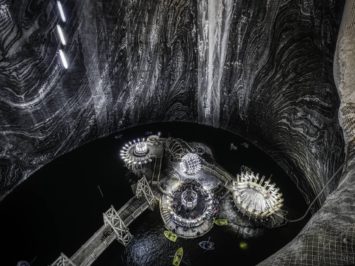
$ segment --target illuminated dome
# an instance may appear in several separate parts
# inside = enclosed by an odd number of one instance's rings
[[[140,142],[136,143],[134,150],[134,154],[138,156],[143,156],[149,152],[147,143],[142,141],[143,142]]]
[[[166,228],[172,231],[182,238],[194,238],[202,235],[208,232],[213,226],[213,217],[215,213],[215,202],[212,193],[204,188],[200,183],[193,181],[187,181],[189,182],[184,182],[173,188],[173,190],[168,194],[163,195],[160,202],[160,210],[162,218]]]
[[[198,196],[197,192],[192,189],[186,189],[181,195],[181,200],[182,204],[187,210],[191,210],[195,208],[197,204]]]
[[[182,157],[181,165],[184,172],[189,175],[194,175],[200,171],[201,169],[201,163],[200,159],[198,155],[194,153],[188,153]]]
[[[131,141],[124,145],[121,150],[120,153],[121,158],[124,162],[128,168],[130,168],[139,167],[148,163],[152,161],[152,157],[149,146],[149,142],[142,138],[143,139],[139,139]]]
[[[263,176],[259,179],[259,175],[254,173],[250,171],[246,171],[237,175],[237,181],[234,181],[232,187],[233,193],[233,197],[235,204],[240,211],[244,214],[251,218],[258,219],[262,219],[267,218],[271,216],[280,211],[283,204],[283,200],[282,195],[277,187]]]

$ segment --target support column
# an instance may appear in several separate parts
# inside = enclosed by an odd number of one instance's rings
[[[127,245],[133,237],[129,231],[129,230],[123,221],[120,217],[118,213],[114,208],[112,205],[111,208],[106,211],[103,215],[105,225],[108,225],[112,228],[116,235],[117,240],[123,244],[124,246],[128,246]]]
[[[153,191],[152,191],[148,182],[145,176],[143,176],[139,181],[138,179],[136,190],[136,197],[139,198],[143,196],[145,196],[144,197],[148,203],[151,209],[154,209],[155,201],[155,197]]]
[[[50,265],[53,266],[76,266],[65,254],[61,253],[61,255]]]

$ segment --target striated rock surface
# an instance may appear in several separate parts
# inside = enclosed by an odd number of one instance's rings
[[[355,243],[355,137],[355,78],[354,74],[355,64],[355,1],[347,0],[344,8],[344,12],[339,34],[335,56],[334,65],[334,74],[341,102],[339,112],[339,118],[343,131],[346,149],[346,155],[345,162],[339,184],[333,193],[328,196],[321,209],[315,214],[301,233],[291,242],[284,248],[260,264],[263,265],[355,265],[355,255],[354,251]]]
[[[269,153],[289,174],[310,200],[327,184],[318,202],[325,204],[298,237],[282,250],[267,260],[264,264],[323,265],[352,263],[354,255],[325,263],[327,257],[338,257],[331,249],[348,254],[354,245],[353,213],[354,149],[354,78],[351,74],[354,68],[354,1],[348,0],[346,7],[336,54],[335,75],[338,91],[333,81],[333,58],[344,1],[324,0],[203,0],[199,1],[179,0],[130,0],[114,1],[72,0],[62,1],[67,17],[67,23],[61,23],[55,1],[29,0],[0,0],[0,199],[37,169],[57,157],[89,141],[134,125],[160,121],[189,121],[223,128],[244,136]],[[344,149],[346,153],[347,166],[342,175],[328,184],[328,180],[344,161]],[[56,31],[57,22],[62,25],[68,44],[61,48]],[[58,48],[64,49],[69,61],[69,70],[62,69],[58,54]],[[318,248],[315,254],[308,252],[310,248],[328,242],[328,248]],[[339,96],[340,110],[338,118]]]
[[[61,67],[57,51],[61,47],[55,28],[60,19],[54,2],[17,0],[13,1],[1,0],[0,7],[1,56],[0,61],[0,133],[1,197],[39,167],[56,157],[88,141],[132,125],[157,121],[191,121],[231,130],[256,141],[259,146],[267,150],[301,184],[306,177],[313,191],[319,191],[343,159],[343,142],[337,120],[338,99],[332,76],[332,61],[341,10],[341,2],[327,1],[216,1],[212,0],[194,1],[183,0],[167,1],[89,1],[62,1],[68,21],[62,24],[68,44],[64,49],[70,64],[68,71]],[[335,187],[332,183],[322,199]]]

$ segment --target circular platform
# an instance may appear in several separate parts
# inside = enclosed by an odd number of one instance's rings
[[[168,229],[172,231],[182,238],[195,238],[203,235],[209,231],[213,226],[213,217],[215,213],[214,208],[215,204],[213,196],[211,192],[203,188],[201,184],[195,181],[185,181],[175,188],[169,195],[165,194],[161,197],[160,207],[161,215],[165,225]]]
[[[153,157],[158,157],[161,152],[161,148],[159,144],[159,137],[154,135],[147,137],[147,139],[141,138],[130,141],[123,146],[120,151],[120,156],[129,170],[130,169],[138,169],[147,164],[153,161]]]
[[[232,186],[233,196],[234,202],[236,206],[242,213],[250,218],[257,219],[266,219],[276,214],[280,211],[283,204],[283,200],[282,195],[277,187],[263,176],[260,179],[259,175],[254,173],[250,171],[245,171],[237,175],[237,181],[234,181]]]

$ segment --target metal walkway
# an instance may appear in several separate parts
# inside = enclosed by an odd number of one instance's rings
[[[92,264],[116,238],[116,234],[111,227],[107,225],[103,225],[100,229],[96,231],[94,235],[85,243],[81,247],[70,259],[74,265],[79,266],[87,266]],[[118,210],[119,215],[124,222],[127,227],[140,215],[147,209],[149,208],[148,202],[143,198],[138,198],[134,196],[123,206]]]

